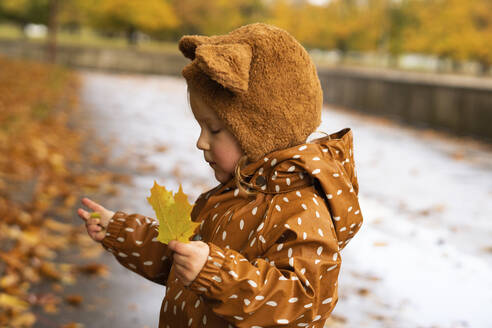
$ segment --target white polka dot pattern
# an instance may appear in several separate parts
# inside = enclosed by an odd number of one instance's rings
[[[170,269],[172,256],[164,245],[157,240],[157,222],[144,216],[120,214],[112,219],[103,244],[126,267],[154,281],[167,285],[168,291],[162,309],[161,318],[169,323],[178,321],[190,327],[231,327],[238,325],[249,327],[262,327],[286,325],[304,327],[315,325],[321,327],[336,303],[337,280],[341,262],[339,252],[351,239],[361,226],[362,218],[357,196],[358,186],[351,149],[352,145],[351,134],[338,132],[333,138],[317,143],[301,145],[273,153],[266,158],[247,166],[241,172],[252,179],[248,180],[256,192],[250,198],[232,182],[217,187],[201,196],[195,204],[196,212],[191,216],[199,223],[198,240],[209,243],[210,253],[206,264],[191,286],[185,289]],[[220,317],[210,311],[205,299],[228,300],[216,304]]]

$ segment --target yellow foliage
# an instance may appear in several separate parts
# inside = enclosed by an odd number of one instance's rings
[[[24,11],[27,8],[29,0],[2,0],[2,4],[1,5],[4,10],[11,12],[15,12],[20,13]]]
[[[4,293],[0,293],[0,307],[13,309],[18,310],[24,310],[28,308],[30,304],[14,296]]]
[[[80,118],[77,113],[78,97],[78,79],[75,73],[54,66],[20,60],[8,59],[0,55],[0,155],[0,250],[0,287],[4,293],[0,293],[0,327],[30,326],[34,323],[28,309],[36,303],[22,301],[29,299],[31,285],[50,279],[55,279],[64,284],[74,284],[73,268],[47,261],[55,259],[58,251],[74,246],[86,247],[76,226],[71,223],[63,223],[63,217],[59,214],[70,210],[70,216],[74,215],[71,210],[74,201],[80,199],[81,190],[90,186],[100,187],[117,181],[114,174],[81,168],[81,157],[85,152],[82,147],[82,141],[87,139],[86,131],[69,124],[69,114],[74,118]],[[107,156],[104,150],[93,136],[99,155]],[[56,310],[54,303],[47,302],[44,309]],[[87,166],[94,167],[89,155]],[[54,220],[47,216],[56,215],[60,220]]]
[[[145,32],[153,32],[161,29],[172,28],[178,26],[178,20],[173,8],[168,2],[161,0],[153,0],[139,1],[133,0],[129,1],[125,0],[87,0],[84,5],[85,9],[89,14],[96,25],[102,27],[119,29],[129,27],[133,27],[141,30]]]
[[[193,206],[187,201],[187,195],[183,193],[181,185],[178,192],[173,196],[172,192],[154,182],[154,185],[151,190],[151,196],[146,198],[153,208],[160,223],[159,228],[159,234],[157,239],[163,243],[167,244],[172,240],[177,240],[183,242],[188,242],[195,229],[200,224],[191,221],[190,214]]]
[[[492,52],[488,46],[492,40],[491,34],[492,30],[492,3],[488,0],[429,0],[425,2],[414,1],[413,6],[418,19],[418,27],[407,31],[407,50],[428,53],[457,60],[474,59],[492,62]]]
[[[328,49],[338,48],[343,51],[350,50],[369,50],[375,48],[382,33],[385,0],[368,0],[364,6],[352,1],[333,0],[324,5],[314,5],[307,1],[276,0],[270,4],[270,16],[267,22],[278,26],[287,30],[302,43],[306,46]]]
[[[246,8],[253,10],[255,1],[241,0],[211,0],[207,1],[187,0],[181,0],[174,3],[174,7],[184,29],[184,33],[214,35],[227,33],[240,26],[250,22],[247,17],[241,12]]]

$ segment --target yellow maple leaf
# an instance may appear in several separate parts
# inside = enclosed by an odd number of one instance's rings
[[[29,303],[28,303],[21,299],[11,295],[4,293],[0,293],[0,307],[4,308],[8,308],[17,310],[21,310],[21,311],[26,309],[29,307]]]
[[[187,243],[199,223],[191,221],[190,213],[193,207],[188,201],[187,196],[182,190],[181,184],[178,192],[173,195],[172,191],[168,191],[164,186],[159,186],[155,180],[154,185],[150,191],[152,196],[146,198],[153,208],[159,221],[159,233],[156,239],[167,245],[172,240],[176,240]]]

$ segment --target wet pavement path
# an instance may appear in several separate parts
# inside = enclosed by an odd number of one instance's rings
[[[333,327],[486,327],[487,317],[486,308],[492,308],[492,282],[492,223],[490,216],[492,209],[492,152],[490,146],[428,131],[402,127],[384,120],[328,108],[323,112],[323,122],[319,130],[331,133],[350,126],[354,134],[355,159],[360,187],[360,203],[365,222],[360,232],[342,253],[343,262],[340,280],[340,300],[333,314]],[[192,201],[203,191],[215,184],[212,173],[195,146],[199,131],[188,105],[185,82],[180,78],[155,76],[113,75],[83,72],[82,101],[99,136],[111,145],[111,157],[127,158],[126,163],[133,168],[133,186],[123,186],[120,194],[102,204],[109,208],[155,216],[146,199],[154,180],[176,191],[180,182]],[[82,278],[73,290],[87,296],[81,309],[69,309],[63,315],[88,327],[157,327],[160,304],[166,288],[148,281],[120,266],[111,255],[105,252],[99,260],[110,266],[111,275],[106,278]]]

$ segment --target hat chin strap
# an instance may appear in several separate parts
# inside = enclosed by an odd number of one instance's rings
[[[255,195],[255,193],[250,191],[254,186],[254,185],[248,182],[243,179],[243,175],[241,173],[241,169],[248,163],[248,159],[247,155],[243,155],[238,161],[236,164],[235,169],[235,173],[234,178],[237,186],[239,190],[247,194],[248,196]]]

